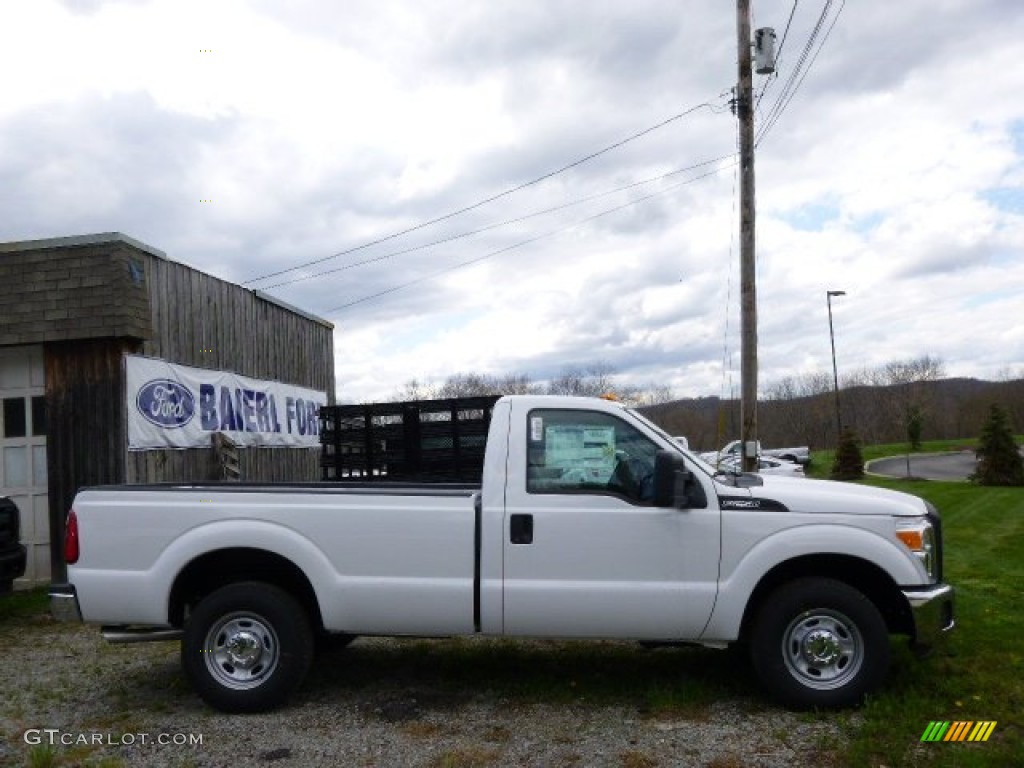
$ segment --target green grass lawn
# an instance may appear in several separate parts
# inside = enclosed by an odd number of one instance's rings
[[[12,621],[36,616],[48,610],[48,595],[46,587],[30,590],[18,590],[4,596],[0,597],[0,622],[7,620]]]
[[[864,723],[854,730],[849,765],[922,766],[1011,766],[1024,764],[1021,711],[1024,700],[1024,528],[1024,488],[986,488],[964,483],[872,479],[870,484],[909,492],[927,499],[941,510],[944,528],[946,580],[956,587],[957,627],[932,657],[919,663],[903,650],[897,655],[888,685],[864,707]],[[919,739],[930,720],[952,721],[999,721],[987,743],[921,743]]]

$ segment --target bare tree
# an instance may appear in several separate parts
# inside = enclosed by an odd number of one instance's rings
[[[660,385],[648,384],[632,387],[622,387],[617,392],[618,396],[632,407],[643,407],[672,402],[676,398],[672,388],[667,385]]]
[[[831,400],[823,399],[823,395],[832,391],[832,378],[826,373],[806,373],[795,376],[788,376],[770,384],[765,391],[766,406],[759,409],[761,440],[776,444],[787,443],[816,444],[827,442],[827,436],[835,422],[829,404]]]
[[[898,439],[906,438],[910,444],[919,443],[931,409],[931,398],[928,384],[944,377],[944,365],[940,359],[925,355],[918,358],[892,362],[886,365],[884,369],[891,396],[889,400],[890,413],[895,417],[894,421],[902,427],[902,433]]]
[[[499,389],[500,384],[496,378],[485,374],[467,373],[460,373],[449,376],[444,383],[437,391],[437,397],[444,398],[451,398],[484,395],[504,394]]]
[[[414,378],[406,382],[403,387],[387,399],[394,401],[409,401],[489,395],[520,394],[537,394],[542,389],[525,374],[506,374],[501,376],[473,373],[457,373],[451,375],[440,385],[430,386]]]
[[[499,387],[500,391],[504,394],[537,394],[541,391],[539,385],[533,383],[529,376],[524,374],[507,374],[501,377]]]
[[[398,390],[386,399],[396,402],[434,399],[436,395],[436,389],[428,386],[417,379],[413,378],[404,383],[401,389]]]
[[[797,399],[797,379],[792,376],[787,376],[779,380],[769,383],[764,390],[764,399],[769,402],[778,401],[787,401]]]
[[[601,362],[582,367],[570,366],[565,368],[554,378],[549,381],[546,389],[547,394],[558,395],[585,396],[600,396],[614,391],[614,370],[608,363]]]

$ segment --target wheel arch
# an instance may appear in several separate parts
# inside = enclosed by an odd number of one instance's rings
[[[168,622],[175,627],[183,626],[188,611],[207,595],[220,588],[236,582],[255,581],[275,585],[292,595],[307,614],[315,632],[323,629],[323,621],[318,601],[311,582],[301,568],[284,556],[263,549],[247,547],[233,547],[209,551],[189,562],[178,574],[173,583],[168,600]]]
[[[761,603],[774,591],[782,585],[800,578],[813,577],[829,578],[840,581],[861,592],[876,606],[891,634],[913,634],[914,625],[910,607],[898,586],[887,572],[876,564],[858,557],[836,554],[815,554],[796,557],[778,564],[764,575],[753,590],[746,604],[740,626],[740,639],[744,640],[749,637],[750,625]]]

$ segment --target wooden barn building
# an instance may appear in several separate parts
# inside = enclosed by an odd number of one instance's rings
[[[21,511],[21,537],[29,552],[25,581],[40,583],[63,576],[62,547],[64,520],[77,489],[87,485],[155,482],[195,482],[238,478],[247,481],[318,480],[319,474],[317,408],[334,400],[333,324],[260,293],[225,281],[168,258],[163,252],[117,232],[100,234],[0,244],[0,496],[11,496]]]

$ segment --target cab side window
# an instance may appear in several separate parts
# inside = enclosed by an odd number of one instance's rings
[[[593,493],[620,496],[633,503],[649,503],[653,498],[653,477],[657,446],[638,430],[615,416],[599,412],[569,410],[537,409],[527,415],[527,492],[533,494]]]

